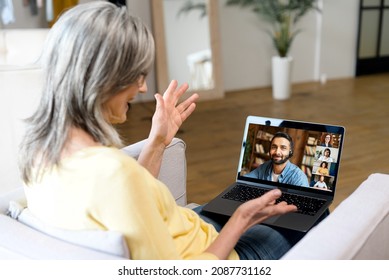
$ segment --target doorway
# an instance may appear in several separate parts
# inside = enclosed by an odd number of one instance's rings
[[[386,72],[389,72],[389,0],[360,0],[358,38],[357,53],[356,76]]]

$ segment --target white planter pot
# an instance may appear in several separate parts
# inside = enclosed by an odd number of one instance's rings
[[[273,56],[272,59],[272,88],[273,98],[279,100],[284,100],[290,98],[291,92],[291,71],[293,59],[292,57],[285,57]]]

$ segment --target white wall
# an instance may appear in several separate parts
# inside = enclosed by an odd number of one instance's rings
[[[340,1],[336,0],[324,0],[323,26],[322,33],[322,40],[320,65],[321,73],[326,73],[328,79],[335,79],[348,77],[352,77],[355,75],[355,71],[357,52],[357,39],[359,15],[359,1],[351,0],[344,0]]]
[[[323,0],[323,9],[321,15],[313,12],[304,17],[299,25],[303,31],[295,38],[290,54],[294,59],[292,82],[315,81],[323,74],[330,79],[349,77],[354,76],[355,66],[359,2],[354,0]],[[248,9],[242,9],[238,7],[226,7],[223,0],[219,0],[222,49],[224,86],[226,91],[271,86],[271,56],[275,54],[269,35],[262,31],[267,25],[256,16]],[[322,22],[321,27],[317,33],[317,26],[321,18]],[[318,49],[316,43],[321,44]],[[321,37],[317,36],[321,31]],[[320,53],[315,53],[319,49]]]

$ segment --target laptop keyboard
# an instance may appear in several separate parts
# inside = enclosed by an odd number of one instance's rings
[[[298,208],[297,213],[307,215],[314,216],[320,208],[324,205],[326,201],[322,199],[313,198],[295,194],[282,193],[281,197],[275,201],[278,203],[282,201],[295,205]],[[255,187],[238,184],[228,192],[222,196],[222,198],[232,200],[243,202],[256,198],[263,195],[270,190],[257,187]]]

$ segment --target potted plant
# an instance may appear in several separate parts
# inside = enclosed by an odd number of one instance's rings
[[[273,96],[276,99],[288,99],[290,96],[290,89],[291,67],[293,59],[288,55],[293,41],[300,30],[294,28],[295,26],[302,17],[308,12],[312,10],[320,11],[317,5],[317,0],[227,0],[226,5],[229,6],[237,5],[243,7],[251,8],[253,12],[260,16],[270,24],[271,28],[268,32],[271,37],[274,46],[278,54],[272,58],[272,74]]]

